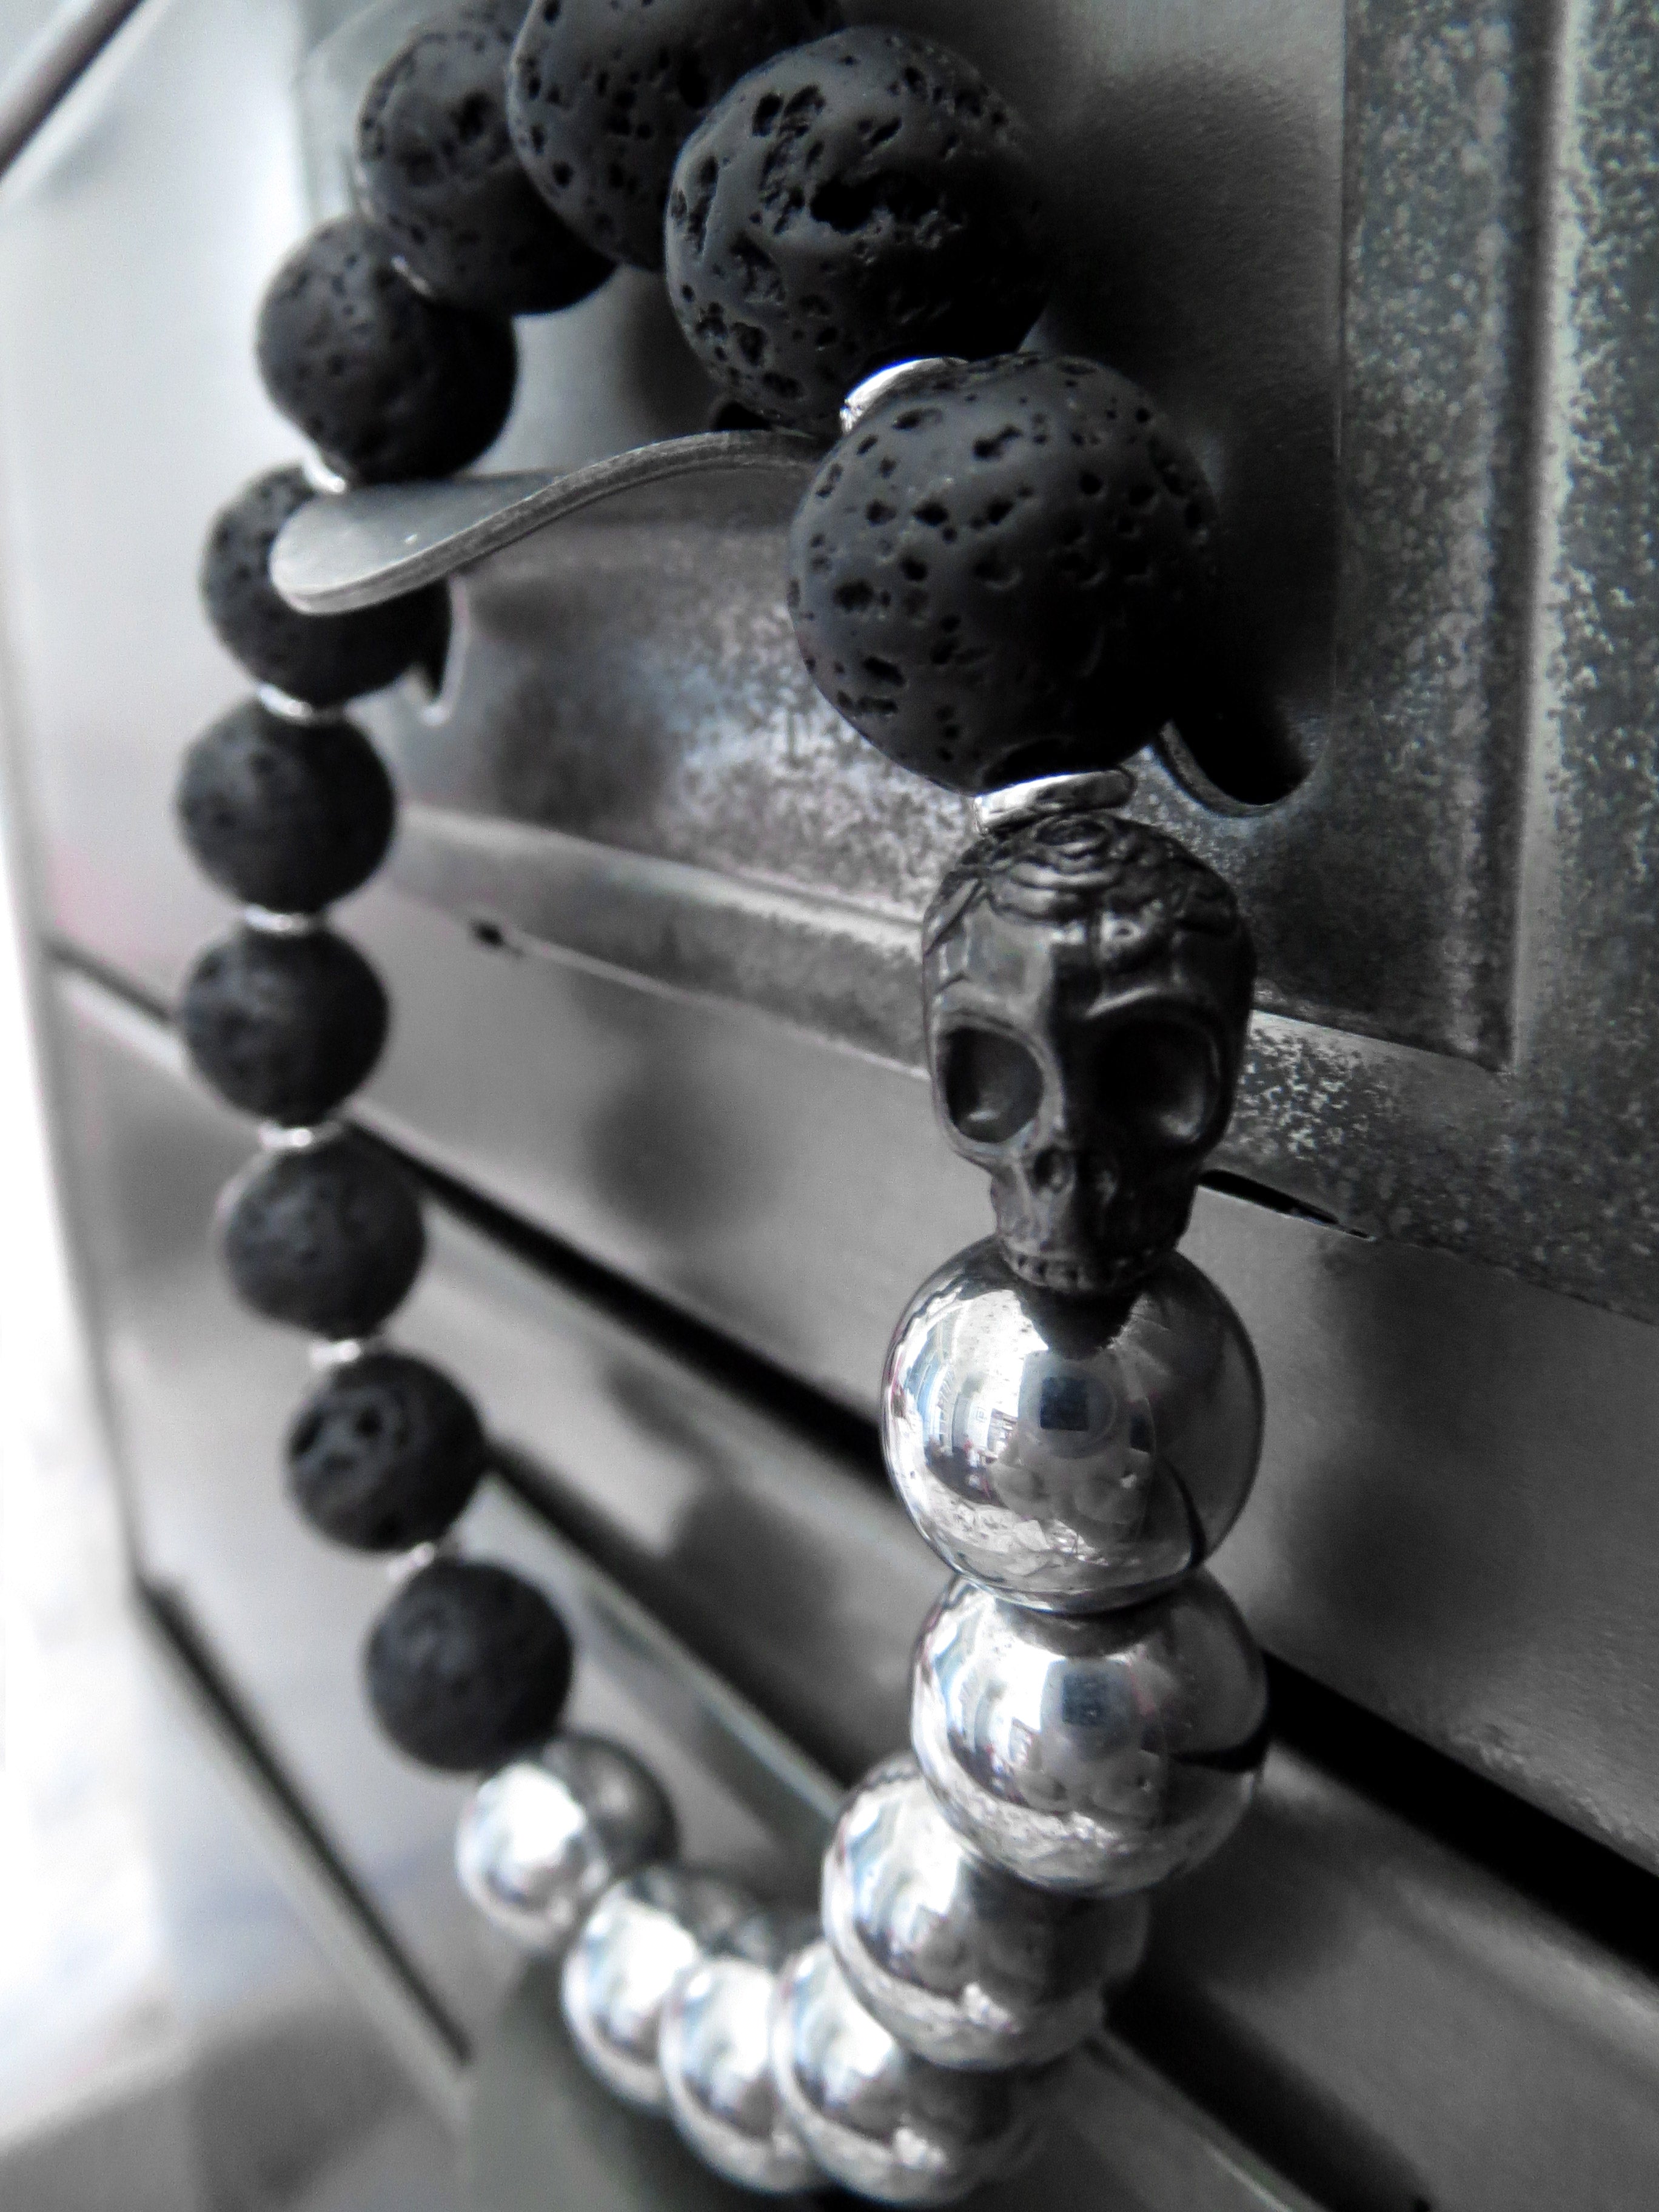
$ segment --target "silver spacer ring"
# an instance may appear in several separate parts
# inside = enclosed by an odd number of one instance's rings
[[[244,907],[241,917],[245,926],[252,930],[274,936],[295,937],[313,933],[324,927],[323,916],[319,914],[291,913],[270,909],[252,903]]]
[[[1121,768],[1106,770],[1069,773],[1041,777],[973,796],[972,804],[977,828],[983,832],[1026,817],[1082,808],[1117,810],[1128,803],[1135,791],[1134,778]]]
[[[262,1122],[258,1128],[258,1142],[266,1152],[303,1152],[318,1148],[337,1140],[346,1133],[344,1123],[331,1120],[310,1127],[292,1127],[271,1121]]]
[[[387,1340],[381,1333],[364,1336],[338,1340],[314,1339],[307,1352],[313,1371],[325,1372],[354,1364],[367,1356],[386,1349]]]
[[[420,1544],[387,1560],[386,1565],[386,1578],[395,1589],[400,1589],[427,1567],[441,1559],[458,1559],[463,1556],[459,1541],[452,1529],[436,1540]]]
[[[330,466],[313,449],[307,453],[301,465],[303,473],[308,484],[319,495],[330,495],[340,494],[350,489],[349,481]]]
[[[337,720],[340,717],[339,709],[319,707],[294,696],[271,684],[263,683],[256,686],[256,696],[259,704],[267,711],[280,719],[301,725],[313,725]]]
[[[927,356],[891,364],[871,374],[849,391],[840,408],[839,424],[842,435],[849,434],[865,414],[880,400],[912,380],[941,370],[968,366],[964,361],[956,356]]]

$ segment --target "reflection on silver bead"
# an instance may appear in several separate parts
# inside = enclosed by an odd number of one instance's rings
[[[536,1755],[518,1759],[483,1781],[464,1807],[456,1833],[456,1864],[462,1887],[482,1911],[528,1951],[546,1952],[560,1948],[611,1882],[673,1852],[677,1827],[672,1806],[653,1775],[625,1749],[599,1736],[569,1733],[555,1738]]]
[[[860,2003],[826,1943],[819,1941],[799,1954],[781,1970],[772,2010],[772,2069],[786,2111],[823,2171],[845,2186],[878,2202],[899,2206],[952,2203],[981,2184],[1013,2170],[1036,2148],[1043,2096],[1040,2079],[1026,2072],[980,2073],[941,2069],[907,2051]]]
[[[590,2068],[623,2100],[646,2111],[665,2112],[668,2103],[656,2057],[661,2008],[678,1976],[695,1963],[703,1950],[757,1909],[751,1895],[723,1876],[697,1869],[656,1865],[611,1885],[585,1923],[567,1955],[561,1982],[562,2007],[574,2039]]]
[[[823,1930],[844,1972],[868,2010],[908,2048],[944,2066],[995,2069],[1043,2062],[1068,2051],[1101,2024],[1105,1996],[1130,1978],[1145,1950],[1149,1914],[1143,1898],[1089,1899],[1033,1887],[978,1856],[939,1809],[913,1757],[906,1753],[883,1763],[861,1783],[843,1809],[823,1868]]]
[[[752,1914],[678,1978],[663,2008],[659,2039],[659,2061],[672,2116],[679,2132],[712,2169],[740,2185],[765,2193],[786,2193],[813,2187],[823,2178],[781,2106],[769,2065],[769,2015],[780,1965],[817,1936],[817,1922],[803,1912],[769,1910]]]
[[[912,1742],[922,1770],[946,1814],[982,1855],[1040,1887],[1117,1895],[1152,1885],[1208,1856],[1246,1810],[1266,1746],[1267,1689],[1261,1659],[1237,1611],[1209,1575],[1198,1573],[1165,1597],[1084,1620],[1020,1609],[962,1580],[933,1608],[919,1640],[913,1690]]]
[[[1166,1258],[1131,1295],[1115,1300],[1061,1297],[1022,1282],[990,1239],[960,1254],[918,1291],[897,1330],[888,1359],[883,1397],[884,1445],[894,1486],[923,1536],[953,1567],[1026,1607],[1085,1613],[1152,1595],[1199,1565],[1231,1528],[1249,1492],[1259,1453],[1262,1419],[1260,1376],[1247,1336],[1228,1303],[1200,1272],[1179,1257]]]

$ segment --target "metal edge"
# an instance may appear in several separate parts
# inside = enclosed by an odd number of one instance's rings
[[[1139,2212],[1322,2212],[1316,2202],[1275,2172],[1109,2029],[1085,2046],[1081,2067],[1087,2069],[1088,2091],[1066,2105],[1060,2121],[1099,2160]]]
[[[59,104],[136,12],[142,0],[82,0],[82,4],[57,11],[26,48],[0,88],[0,176],[9,169]]]
[[[796,434],[746,431],[700,433],[630,450],[563,475],[538,477],[534,472],[364,487],[312,500],[293,515],[275,540],[269,566],[276,589],[300,611],[311,614],[342,613],[375,605],[444,578],[550,525],[631,492],[702,474],[732,476],[807,466],[821,458],[822,447]],[[443,523],[444,512],[476,510],[482,489],[498,485],[501,504],[450,526]],[[407,553],[386,550],[410,544]]]
[[[285,1895],[326,1960],[382,2035],[419,2094],[453,2136],[463,2134],[470,2111],[470,2046],[315,1829],[272,1755],[265,1750],[182,1630],[167,1595],[139,1583],[135,1585],[131,1608],[142,1645],[157,1678],[252,1828]]]

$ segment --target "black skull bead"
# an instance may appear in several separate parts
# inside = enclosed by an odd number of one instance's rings
[[[418,1200],[406,1174],[367,1139],[348,1133],[298,1149],[268,1153],[228,1191],[222,1225],[222,1249],[232,1285],[246,1304],[267,1317],[337,1341],[370,1335],[390,1316],[412,1286],[425,1255],[425,1234]]]
[[[506,71],[522,9],[471,5],[421,26],[374,77],[358,112],[356,142],[357,171],[366,198],[404,265],[433,297],[454,306],[509,315],[538,313],[566,307],[593,290],[610,274],[611,263],[572,234],[532,184],[515,155],[506,116]]]
[[[302,1127],[318,1122],[362,1084],[381,1055],[390,1020],[386,995],[374,970],[353,945],[321,927],[290,935],[245,927],[204,951],[185,982],[179,1009],[179,1026],[197,1071],[228,1102],[244,1111],[278,1124]]]
[[[301,614],[281,598],[270,579],[268,562],[275,538],[289,517],[317,495],[298,467],[284,467],[254,478],[214,517],[198,574],[201,594],[210,623],[226,647],[252,678],[314,708],[329,708],[387,685],[418,663],[434,665],[441,662],[448,629],[448,599],[443,586],[431,586],[374,607],[328,617]]]
[[[335,1369],[296,1413],[288,1435],[285,1456],[288,1492],[309,1524],[335,1542],[368,1552],[401,1552],[441,1537],[466,1508],[483,1474],[487,1452],[482,1425],[471,1400],[439,1370],[408,1354],[374,1351]]]
[[[372,222],[354,214],[321,225],[281,264],[266,291],[258,318],[256,358],[271,403],[307,435],[332,467],[347,477],[365,483],[449,476],[478,457],[499,434],[511,407],[517,372],[516,346],[510,320],[426,300],[399,272],[389,240]]]
[[[999,1245],[1013,1272],[1035,1286],[1074,1296],[1114,1295],[1133,1288],[1184,1233],[1201,1164],[1221,1136],[1233,1106],[1255,970],[1251,940],[1229,886],[1170,836],[1101,808],[1068,808],[1018,817],[977,840],[947,872],[923,921],[923,988],[929,1059],[936,1105],[953,1149],[991,1175]]]
[[[1018,344],[1043,307],[1048,280],[1042,197],[1024,129],[1005,101],[959,57],[902,31],[866,27],[833,35],[780,56],[738,82],[680,151],[665,233],[669,295],[690,343],[713,379],[768,420],[832,436],[846,392],[879,367],[920,356],[984,356]]]
[[[394,792],[381,761],[362,731],[346,719],[296,723],[248,700],[212,724],[185,753],[175,797],[175,810],[186,845],[204,874],[239,900],[281,913],[313,915],[361,886],[377,869],[389,846],[395,817]]]
[[[609,0],[583,6],[579,0],[537,0],[524,21],[514,54],[508,88],[508,116],[520,160],[535,187],[572,229],[603,254],[641,269],[658,270],[664,264],[664,219],[678,154],[690,134],[737,80],[773,55],[821,36],[842,21],[836,0]]]
[[[789,546],[789,605],[801,650],[819,688],[855,727],[900,765],[961,791],[983,791],[1032,774],[1109,767],[1144,744],[1201,688],[1217,615],[1216,508],[1196,461],[1146,394],[1127,379],[1091,361],[1023,355],[916,373],[876,401],[826,458],[793,521]]]
[[[370,1702],[380,1725],[398,1747],[422,1764],[447,1771],[485,1771],[544,1741],[553,1733],[568,1694],[573,1669],[572,1641],[558,1615],[538,1590],[515,1575],[489,1564],[441,1559],[415,1573],[375,1623],[364,1651],[364,1670]]]

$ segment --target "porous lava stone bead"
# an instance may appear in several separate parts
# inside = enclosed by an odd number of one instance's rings
[[[982,791],[1031,774],[1111,766],[1152,737],[1202,680],[1216,612],[1215,507],[1195,460],[1144,391],[1093,362],[1023,355],[920,374],[878,400],[826,457],[794,517],[789,538],[789,605],[801,650],[818,686],[853,725],[900,765],[962,791]]]
[[[835,0],[537,0],[522,23],[508,79],[507,112],[518,156],[535,187],[575,234],[611,258],[651,270],[662,268],[664,215],[678,150],[715,101],[745,72],[787,47],[816,39],[841,22]]]
[[[314,708],[330,708],[386,686],[418,662],[441,661],[448,627],[447,596],[442,586],[431,586],[374,607],[332,616],[303,615],[281,598],[270,579],[268,563],[274,538],[291,515],[316,495],[299,467],[286,467],[254,478],[215,517],[203,555],[198,585],[209,618],[223,644],[252,676]]]
[[[370,1702],[381,1728],[399,1748],[424,1765],[454,1772],[488,1769],[546,1740],[556,1726],[568,1690],[574,1662],[569,1636],[557,1614],[538,1589],[507,1570],[483,1563],[441,1559],[416,1572],[376,1622],[365,1648],[364,1668]]]
[[[282,913],[313,914],[356,889],[374,872],[388,848],[395,817],[394,790],[378,755],[361,729],[346,719],[296,724],[248,700],[212,724],[185,753],[174,801],[181,831],[193,857],[208,877],[240,900]]]
[[[335,1370],[299,1410],[289,1431],[285,1452],[288,1489],[300,1511],[314,1528],[336,1542],[368,1552],[400,1551],[441,1537],[466,1507],[484,1469],[485,1442],[478,1414],[468,1396],[437,1369],[405,1353],[370,1352]]]
[[[281,264],[266,292],[258,319],[256,356],[270,400],[343,475],[363,483],[448,476],[476,459],[498,435],[511,406],[516,377],[516,345],[509,320],[425,299],[401,276],[386,235],[364,217],[349,215],[320,226]]]
[[[320,1121],[363,1082],[380,1056],[390,1018],[386,995],[374,970],[353,945],[325,929],[290,935],[244,927],[204,951],[187,979],[179,1007],[179,1027],[196,1070],[232,1104],[268,1121],[301,1127]]]
[[[367,1336],[381,1325],[410,1289],[424,1257],[425,1235],[418,1200],[406,1175],[365,1139],[349,1133],[304,1149],[270,1153],[230,1189],[222,1229],[222,1249],[233,1287],[247,1305],[265,1316],[335,1340]]]
[[[669,295],[692,347],[714,380],[767,419],[832,436],[845,393],[878,368],[903,359],[945,354],[972,359],[1016,346],[1040,313],[1048,288],[1042,198],[1024,127],[977,72],[956,55],[897,30],[865,27],[783,53],[740,81],[685,143],[676,166],[665,233]]]
[[[453,305],[506,314],[533,314],[565,307],[591,292],[610,272],[611,263],[572,234],[530,182],[517,158],[506,122],[506,72],[521,9],[473,5],[421,27],[373,80],[358,112],[356,147],[358,172],[367,199],[404,264],[434,297]]]

